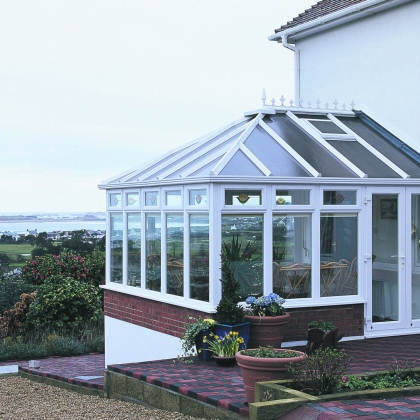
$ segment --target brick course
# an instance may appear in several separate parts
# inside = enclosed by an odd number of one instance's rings
[[[122,321],[137,325],[177,337],[181,337],[184,331],[188,316],[208,318],[213,318],[212,314],[179,306],[130,295],[104,289],[104,298],[105,315]],[[363,304],[343,305],[287,309],[291,316],[286,331],[284,341],[298,341],[306,339],[307,324],[311,321],[321,319],[331,321],[347,336],[360,336],[364,334],[363,327],[364,312]]]

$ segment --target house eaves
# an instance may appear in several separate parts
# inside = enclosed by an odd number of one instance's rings
[[[412,0],[321,0],[315,5],[305,11],[288,23],[275,30],[275,33],[267,38],[271,41],[282,42],[282,38],[286,37],[288,42],[293,44],[298,40],[335,27],[360,19],[364,18],[369,15],[384,11],[408,2]]]

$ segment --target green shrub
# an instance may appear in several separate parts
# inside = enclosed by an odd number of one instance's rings
[[[363,375],[343,376],[341,386],[341,390],[346,391],[360,390],[377,389],[397,388],[417,386],[420,384],[420,378],[418,373],[414,372],[415,361],[411,363],[407,361],[402,366],[399,362],[395,361],[395,364],[389,364],[390,369],[386,374],[368,375]]]
[[[348,364],[351,362],[352,358],[347,357],[344,350],[331,349],[327,348],[318,350],[300,363],[290,366],[288,370],[293,380],[293,388],[316,396],[334,393],[339,389],[342,383],[342,379],[346,372]]]
[[[48,336],[45,346],[46,353],[49,355],[58,356],[70,356],[79,355],[84,353],[84,348],[83,344],[73,338],[69,336],[64,337],[54,334]]]
[[[54,330],[62,331],[77,330],[82,331],[85,325],[103,315],[102,310],[102,304],[98,289],[89,284],[83,283],[71,277],[64,277],[60,275],[56,275],[48,278],[42,285],[38,286],[35,298],[31,304],[29,313],[27,316],[27,321],[34,324],[36,328],[43,327],[48,327]]]
[[[85,331],[80,332],[80,330],[54,331],[48,328],[42,328],[20,335],[10,336],[0,341],[0,361],[9,360],[39,358],[51,356],[71,356],[95,352],[96,353],[104,353],[104,331],[103,318],[93,323],[87,324]]]
[[[0,346],[0,361],[9,360],[26,359],[35,358],[39,358],[47,356],[46,350],[38,343],[25,343],[22,336],[17,336],[16,339],[9,337],[5,338]]]
[[[103,335],[97,335],[99,336],[92,337],[86,342],[85,347],[85,351],[89,353],[104,353],[105,351],[105,340]]]
[[[51,254],[37,257],[27,262],[22,268],[22,278],[26,283],[34,285],[42,285],[48,278],[59,275],[66,277],[70,277],[81,282],[90,284],[97,287],[105,282],[105,253],[97,251],[85,257],[69,252],[64,252],[58,255]]]
[[[240,285],[234,276],[234,269],[231,268],[230,261],[226,252],[222,252],[221,257],[222,262],[221,267],[222,276],[221,280],[222,286],[222,296],[216,309],[216,313],[215,317],[218,323],[232,325],[242,323],[244,320],[244,311],[242,307],[237,304],[241,301],[240,292]]]

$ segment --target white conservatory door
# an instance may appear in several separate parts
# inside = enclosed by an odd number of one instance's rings
[[[369,189],[365,200],[367,208],[366,247],[364,274],[367,279],[367,294],[366,335],[385,335],[387,330],[392,330],[396,333],[418,333],[420,329],[420,189],[414,188],[393,188],[391,193],[386,188],[375,188]]]
[[[392,330],[410,328],[411,324],[411,311],[407,311],[408,302],[411,302],[411,284],[408,288],[408,276],[411,282],[411,270],[407,270],[407,254],[411,254],[411,249],[407,249],[406,228],[407,213],[406,208],[406,196],[404,188],[393,188],[391,194],[389,189],[373,188],[369,190],[366,198],[367,212],[367,221],[366,238],[365,270],[367,281],[367,298],[366,335],[383,335],[386,330]]]

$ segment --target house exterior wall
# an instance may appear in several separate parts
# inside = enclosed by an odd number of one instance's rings
[[[420,32],[417,25],[420,20],[420,1],[414,1],[403,5],[309,37],[298,40],[295,45],[300,51],[300,90],[302,99],[313,103],[319,98],[323,103],[338,100],[341,106],[344,101],[348,106],[352,99],[356,104],[354,109],[360,109],[416,150],[420,151],[420,126],[416,124],[418,93],[420,89],[420,78],[417,73],[420,66],[420,55],[415,53],[415,48],[420,42]]]

